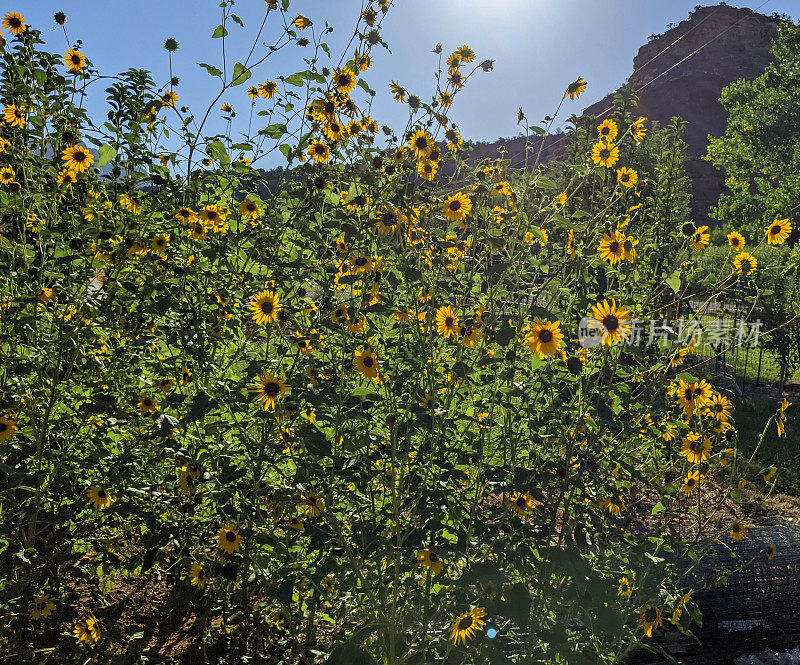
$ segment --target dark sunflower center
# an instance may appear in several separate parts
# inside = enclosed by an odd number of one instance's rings
[[[690,449],[694,452],[697,453],[701,452],[703,448],[703,443],[699,440],[695,440],[697,441],[693,441],[690,445]]]
[[[97,491],[97,494],[98,498],[103,499],[107,496],[105,491],[101,489]]]
[[[254,203],[248,203],[246,207],[246,209],[250,212],[254,212],[256,209],[256,207]]]
[[[368,260],[364,257],[358,257],[355,261],[355,265],[359,267],[362,267],[366,265],[367,261]]]
[[[429,555],[429,560],[431,563],[435,563],[439,561],[439,558],[437,554],[433,552],[432,551]]]
[[[735,526],[734,524],[732,531],[736,533],[738,533],[740,529],[739,525],[737,523]]]
[[[366,202],[366,198],[364,195],[358,194],[354,199],[354,204],[358,205],[360,206],[365,204]]]
[[[606,127],[603,127],[601,131],[601,135],[605,135],[604,136],[610,133],[610,128]]]
[[[421,137],[416,139],[415,145],[417,149],[423,150],[427,148],[428,144],[427,139],[423,138],[425,137]]]
[[[8,19],[9,24],[12,29],[17,29],[21,26],[21,22],[19,18],[15,17],[12,17]]]
[[[751,268],[751,265],[749,261],[745,260],[743,260],[741,266],[743,272],[749,272]]]
[[[337,318],[341,318],[344,316],[344,312],[341,308],[336,310],[335,314]]]
[[[733,247],[738,247],[739,243],[739,242],[738,238],[733,238],[731,242]]]
[[[4,423],[0,422],[0,433],[2,433],[6,431],[9,427],[6,423]]]
[[[615,253],[619,251],[620,247],[620,243],[616,241],[614,241],[610,243],[609,248],[610,252]]]
[[[454,318],[450,316],[449,316],[445,318],[445,322],[444,322],[446,327],[452,327],[454,324]]]
[[[204,231],[204,227],[200,224],[196,224],[194,228],[195,233],[200,234]]]
[[[371,368],[374,366],[374,362],[373,358],[369,356],[365,356],[362,361],[365,368]]]
[[[261,304],[261,310],[264,314],[268,315],[272,313],[274,310],[274,304],[270,301],[266,301]]]
[[[277,382],[271,381],[264,384],[264,393],[270,397],[274,397],[278,395],[280,391],[280,386]]]
[[[462,205],[460,200],[455,200],[450,202],[449,207],[450,211],[456,212],[461,209]]]
[[[197,573],[197,578],[200,579],[204,579],[205,574],[203,569],[200,569]]]
[[[684,399],[688,402],[693,400],[694,398],[694,393],[693,389],[689,388],[685,390],[684,395]]]
[[[149,407],[152,403],[152,400],[148,398],[143,401],[144,405]]]
[[[458,625],[458,630],[463,631],[470,629],[472,626],[474,621],[472,616],[468,615],[460,619]]]
[[[228,531],[225,536],[226,541],[231,542],[235,542],[236,538],[236,534],[232,531]]]
[[[619,321],[617,317],[613,315],[609,315],[604,318],[602,322],[604,326],[609,332],[613,332],[615,330],[619,327]]]
[[[527,500],[523,497],[519,497],[516,502],[516,505],[521,508],[523,508],[527,506]]]
[[[315,153],[319,155],[324,155],[326,151],[325,146],[321,144],[317,144],[315,147]]]
[[[547,329],[539,330],[539,338],[540,342],[545,343],[550,343],[553,339],[553,332]]]
[[[644,620],[649,623],[655,622],[656,618],[656,612],[654,608],[650,608],[645,611],[644,616]]]
[[[607,160],[610,156],[610,150],[606,148],[603,148],[600,152],[600,156],[601,160]]]
[[[686,485],[690,487],[694,486],[695,482],[695,479],[693,478],[688,478],[686,484],[688,484]]]
[[[73,153],[73,160],[77,162],[81,162],[85,160],[86,158],[86,154],[81,151],[77,151]]]
[[[316,506],[317,504],[317,499],[314,497],[310,497],[307,499],[307,503],[311,506]]]
[[[339,85],[343,87],[348,85],[350,82],[350,78],[348,75],[344,74],[340,74],[338,77],[338,81]]]

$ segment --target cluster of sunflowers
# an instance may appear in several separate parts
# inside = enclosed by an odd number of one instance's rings
[[[687,632],[698,615],[686,579],[652,548],[686,549],[689,524],[724,523],[701,498],[708,487],[723,493],[737,477],[736,431],[731,404],[702,378],[678,373],[696,347],[668,344],[644,355],[630,346],[633,319],[672,307],[664,280],[691,272],[691,256],[710,242],[707,227],[674,228],[655,212],[675,204],[650,179],[678,177],[642,156],[649,140],[670,138],[622,108],[613,118],[577,128],[569,161],[530,173],[502,159],[473,163],[451,114],[454,99],[475,71],[493,69],[465,44],[449,54],[429,104],[393,80],[390,94],[409,107],[409,126],[400,139],[385,128],[386,145],[377,145],[378,123],[360,110],[357,96],[390,2],[382,0],[359,15],[356,52],[340,66],[292,75],[312,101],[281,125],[269,125],[249,145],[185,130],[185,152],[162,145],[167,116],[184,118],[172,78],[165,90],[134,71],[112,89],[119,129],[95,154],[82,143],[94,136],[80,109],[62,101],[93,77],[87,58],[72,46],[64,58],[37,51],[39,34],[13,11],[2,22],[16,39],[14,51],[4,51],[0,247],[0,431],[5,548],[0,570],[15,592],[0,604],[0,643],[16,654],[42,639],[78,660],[142,648],[119,631],[121,605],[99,590],[126,575],[144,587],[159,575],[171,585],[169,610],[202,615],[201,648],[224,642],[220,663],[273,648],[289,661],[315,650],[341,662],[565,661],[574,655],[613,660],[626,647],[662,627],[661,612],[671,610],[674,628]],[[288,14],[289,1],[267,0],[267,11],[283,18],[277,39],[322,48],[308,17]],[[251,164],[274,147],[296,166],[274,189]],[[272,78],[245,93],[285,111],[291,99]],[[570,331],[585,316],[601,344],[587,349]],[[792,227],[778,219],[767,230],[768,244],[783,243]],[[580,78],[568,86],[559,105],[578,98],[588,85]],[[739,253],[734,271],[748,275],[757,265]],[[662,481],[664,468],[681,471],[680,488]],[[737,517],[730,537],[744,538],[749,524]],[[730,247],[741,251],[745,239],[731,233]],[[785,432],[785,402],[774,421]],[[227,101],[221,109],[230,124],[236,117]],[[206,150],[199,170],[191,155]],[[522,639],[528,656],[509,646]]]

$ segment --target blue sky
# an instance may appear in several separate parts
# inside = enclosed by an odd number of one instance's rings
[[[379,47],[373,51],[375,65],[365,76],[376,92],[372,116],[399,131],[405,126],[407,109],[392,100],[387,87],[392,78],[427,99],[434,91],[433,72],[439,62],[431,50],[440,41],[446,53],[466,43],[477,52],[478,60],[493,59],[496,65],[492,73],[478,72],[459,95],[449,117],[458,123],[466,139],[487,140],[517,135],[516,112],[521,105],[533,122],[553,112],[567,83],[582,75],[590,84],[582,99],[566,104],[562,113],[564,119],[618,87],[631,74],[633,57],[650,34],[664,32],[667,24],[683,21],[698,2],[694,0],[397,0],[384,21],[382,34],[393,53]],[[168,81],[168,59],[162,45],[167,37],[177,38],[181,48],[173,57],[173,73],[179,77],[180,104],[186,104],[198,115],[218,93],[219,85],[197,63],[221,64],[220,40],[210,38],[220,16],[219,1],[210,0],[17,0],[10,8],[23,13],[29,23],[42,30],[49,49],[63,52],[67,45],[63,34],[51,19],[56,10],[66,12],[69,40],[83,40],[82,50],[105,75],[136,67],[150,70],[160,85]],[[350,36],[362,0],[293,0],[290,12],[308,15],[319,29],[326,17],[335,30],[326,38],[337,61]],[[249,84],[307,68],[301,58],[310,56],[310,51],[293,45],[268,59],[245,85],[233,89],[224,99],[240,114],[231,130],[236,134],[247,121],[250,105],[245,93]],[[264,0],[238,0],[235,10],[246,26],[231,25],[227,45],[231,64],[249,48],[266,9]],[[800,18],[797,0],[751,0],[727,4],[781,13]],[[94,116],[105,113],[101,83],[95,83],[89,107]],[[227,130],[215,109],[208,127],[212,132]],[[277,26],[267,26],[267,36],[275,34]]]

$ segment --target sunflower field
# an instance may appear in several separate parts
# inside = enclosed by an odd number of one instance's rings
[[[603,122],[574,117],[561,160],[542,164],[540,142],[553,122],[530,126],[526,164],[513,169],[508,160],[475,161],[452,118],[462,88],[493,69],[466,45],[436,54],[425,96],[393,83],[390,95],[408,107],[408,125],[393,131],[370,116],[369,67],[387,52],[379,30],[392,2],[364,4],[349,53],[329,57],[321,21],[295,14],[287,0],[267,0],[250,61],[208,70],[221,93],[199,114],[181,107],[175,79],[159,86],[146,71],[131,70],[109,80],[107,118],[90,118],[80,101],[100,75],[77,43],[64,54],[46,51],[39,28],[14,11],[3,17],[0,157],[0,663],[299,663],[312,664],[607,663],[668,630],[690,633],[702,619],[690,596],[697,583],[682,561],[698,559],[708,541],[746,538],[746,516],[721,510],[740,496],[737,430],[729,402],[686,362],[693,348],[664,334],[649,346],[631,344],[639,321],[669,322],[709,236],[688,219],[680,122],[662,128],[630,114],[631,97]],[[206,134],[204,121],[237,94],[259,111],[246,138]],[[271,72],[269,56],[288,42],[314,50],[305,72]],[[738,253],[716,287],[758,266]],[[286,167],[277,177],[257,168],[259,158],[282,154]],[[781,244],[790,222],[776,219],[763,245]],[[587,83],[578,78],[555,105],[578,99]],[[226,0],[220,34],[238,17]],[[587,319],[593,345],[578,338],[580,320]],[[767,424],[782,429],[787,402]],[[169,38],[166,58],[180,47]]]

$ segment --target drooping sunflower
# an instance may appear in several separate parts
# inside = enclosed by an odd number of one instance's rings
[[[564,97],[565,98],[568,96],[573,100],[580,96],[587,88],[587,84],[581,76],[575,81],[569,84],[565,92]]]
[[[694,470],[689,472],[683,480],[681,488],[687,497],[691,496],[694,492],[698,490],[702,477],[700,474],[699,470]]]
[[[299,30],[303,30],[309,27],[313,24],[311,20],[306,17],[302,15],[298,14],[298,15],[293,21],[293,25]]]
[[[563,343],[564,336],[560,328],[560,321],[542,321],[537,318],[523,338],[523,343],[531,351],[538,354],[541,359],[560,354]]]
[[[619,161],[619,148],[612,142],[600,141],[593,145],[592,154],[592,159],[595,164],[603,166],[607,168],[611,168]]]
[[[275,407],[276,400],[282,395],[291,391],[291,387],[285,384],[285,379],[277,377],[264,370],[259,377],[256,384],[248,389],[250,392],[255,394],[254,401],[261,403],[265,410]]]
[[[776,218],[768,228],[766,232],[768,244],[773,245],[779,245],[786,241],[792,231],[792,225],[788,219],[778,219]]]
[[[413,133],[409,139],[409,146],[418,160],[424,159],[428,157],[434,146],[434,142],[432,136],[425,130],[420,128]]]
[[[36,619],[48,618],[56,608],[55,604],[52,601],[50,595],[42,595],[34,598],[34,608],[32,609],[30,614],[31,618]]]
[[[79,74],[85,67],[87,59],[84,55],[75,49],[71,48],[64,54],[64,60],[65,64],[69,70]]]
[[[6,443],[7,442],[14,438],[17,430],[16,420],[10,416],[4,415],[0,415],[0,442]]]
[[[612,142],[616,139],[619,130],[616,121],[609,119],[605,119],[597,128],[599,136],[599,139],[608,142]]]
[[[366,378],[377,379],[380,369],[380,364],[375,353],[369,350],[356,350],[354,354],[354,367],[358,373]]]
[[[431,574],[435,576],[443,570],[443,562],[437,553],[431,550],[427,549],[426,550],[422,550],[417,553],[417,559],[420,565],[426,569],[431,571]]]
[[[630,581],[628,577],[624,576],[619,579],[618,595],[625,598],[630,598],[632,591],[632,586]]]
[[[98,621],[94,615],[90,614],[86,619],[81,620],[76,623],[73,629],[73,635],[77,638],[79,642],[90,644],[96,643],[100,639],[101,633]]]
[[[298,504],[303,510],[305,515],[309,517],[315,517],[322,514],[324,511],[324,503],[317,495],[312,492],[309,492],[302,495],[300,503]]]
[[[617,307],[616,301],[613,298],[610,304],[607,300],[594,306],[591,313],[591,317],[601,326],[602,334],[601,340],[604,345],[612,345],[623,342],[630,334],[631,330],[631,313],[628,309],[621,307]]]
[[[471,211],[472,207],[471,200],[464,193],[457,192],[446,199],[444,203],[444,216],[450,221],[462,222]]]
[[[709,244],[710,240],[709,226],[701,226],[696,228],[692,237],[692,244],[695,251],[700,252]]]
[[[713,393],[713,389],[706,379],[690,383],[680,378],[677,393],[678,403],[688,415],[704,408],[710,403]]]
[[[457,336],[459,329],[459,321],[456,313],[451,306],[447,305],[439,308],[436,314],[436,327],[438,334],[446,338]]]
[[[110,506],[114,500],[112,496],[103,488],[99,486],[94,486],[85,491],[90,502],[97,508],[102,510]]]
[[[682,446],[680,455],[686,458],[689,463],[698,464],[704,461],[710,457],[712,446],[712,442],[707,438],[696,432],[689,432],[682,440]]]
[[[482,630],[486,623],[483,619],[486,615],[484,608],[478,607],[474,607],[469,611],[459,616],[451,626],[451,640],[457,645],[461,642],[465,642],[474,637],[475,633]]]
[[[644,629],[644,633],[646,637],[650,638],[654,629],[660,627],[662,624],[661,612],[659,608],[649,605],[647,605],[645,609],[641,611],[640,616],[637,622]]]
[[[731,529],[730,534],[733,539],[738,542],[743,540],[746,536],[748,526],[741,521],[735,523]]]
[[[232,525],[228,525],[222,527],[218,533],[217,542],[218,548],[228,554],[232,554],[240,549],[242,541],[241,535],[234,529]]]
[[[250,309],[253,313],[252,317],[257,325],[264,325],[277,322],[279,314],[282,308],[279,297],[275,292],[265,290],[255,295],[250,305]]]
[[[202,565],[198,563],[193,563],[191,566],[189,580],[191,585],[200,589],[204,589],[207,581],[205,571]]]
[[[14,103],[4,106],[4,122],[12,127],[17,127],[21,129],[25,126],[26,121],[24,108],[18,107]]]
[[[27,26],[24,17],[19,12],[12,11],[5,14],[2,21],[2,26],[10,31],[14,36],[18,36],[27,30]]]
[[[330,158],[331,152],[329,146],[321,141],[317,140],[312,142],[310,146],[307,148],[307,152],[311,157],[315,163],[320,164],[326,163]]]
[[[622,168],[617,170],[617,180],[627,189],[636,185],[638,181],[638,175],[635,170],[627,167]]]
[[[742,250],[746,243],[745,239],[742,234],[736,231],[733,231],[727,235],[729,246],[738,251]]]
[[[602,260],[606,261],[613,265],[622,261],[625,255],[624,245],[626,238],[625,234],[616,230],[611,234],[606,233],[601,240],[598,250]]]
[[[407,93],[404,87],[397,82],[392,79],[390,86],[390,91],[394,99],[399,102],[404,103],[406,100],[406,95]]]
[[[62,156],[66,168],[79,173],[87,170],[94,163],[94,156],[85,148],[81,146],[71,146],[66,149]]]
[[[644,128],[645,118],[640,116],[633,124],[631,127],[632,137],[636,143],[641,142],[645,136],[647,131],[645,127]]]
[[[331,76],[333,86],[340,95],[348,95],[353,90],[357,82],[356,74],[346,67],[345,68],[334,70]]]
[[[637,253],[635,247],[639,244],[639,240],[636,239],[630,236],[629,236],[624,239],[623,246],[624,256],[625,260],[632,262],[635,260]]]

